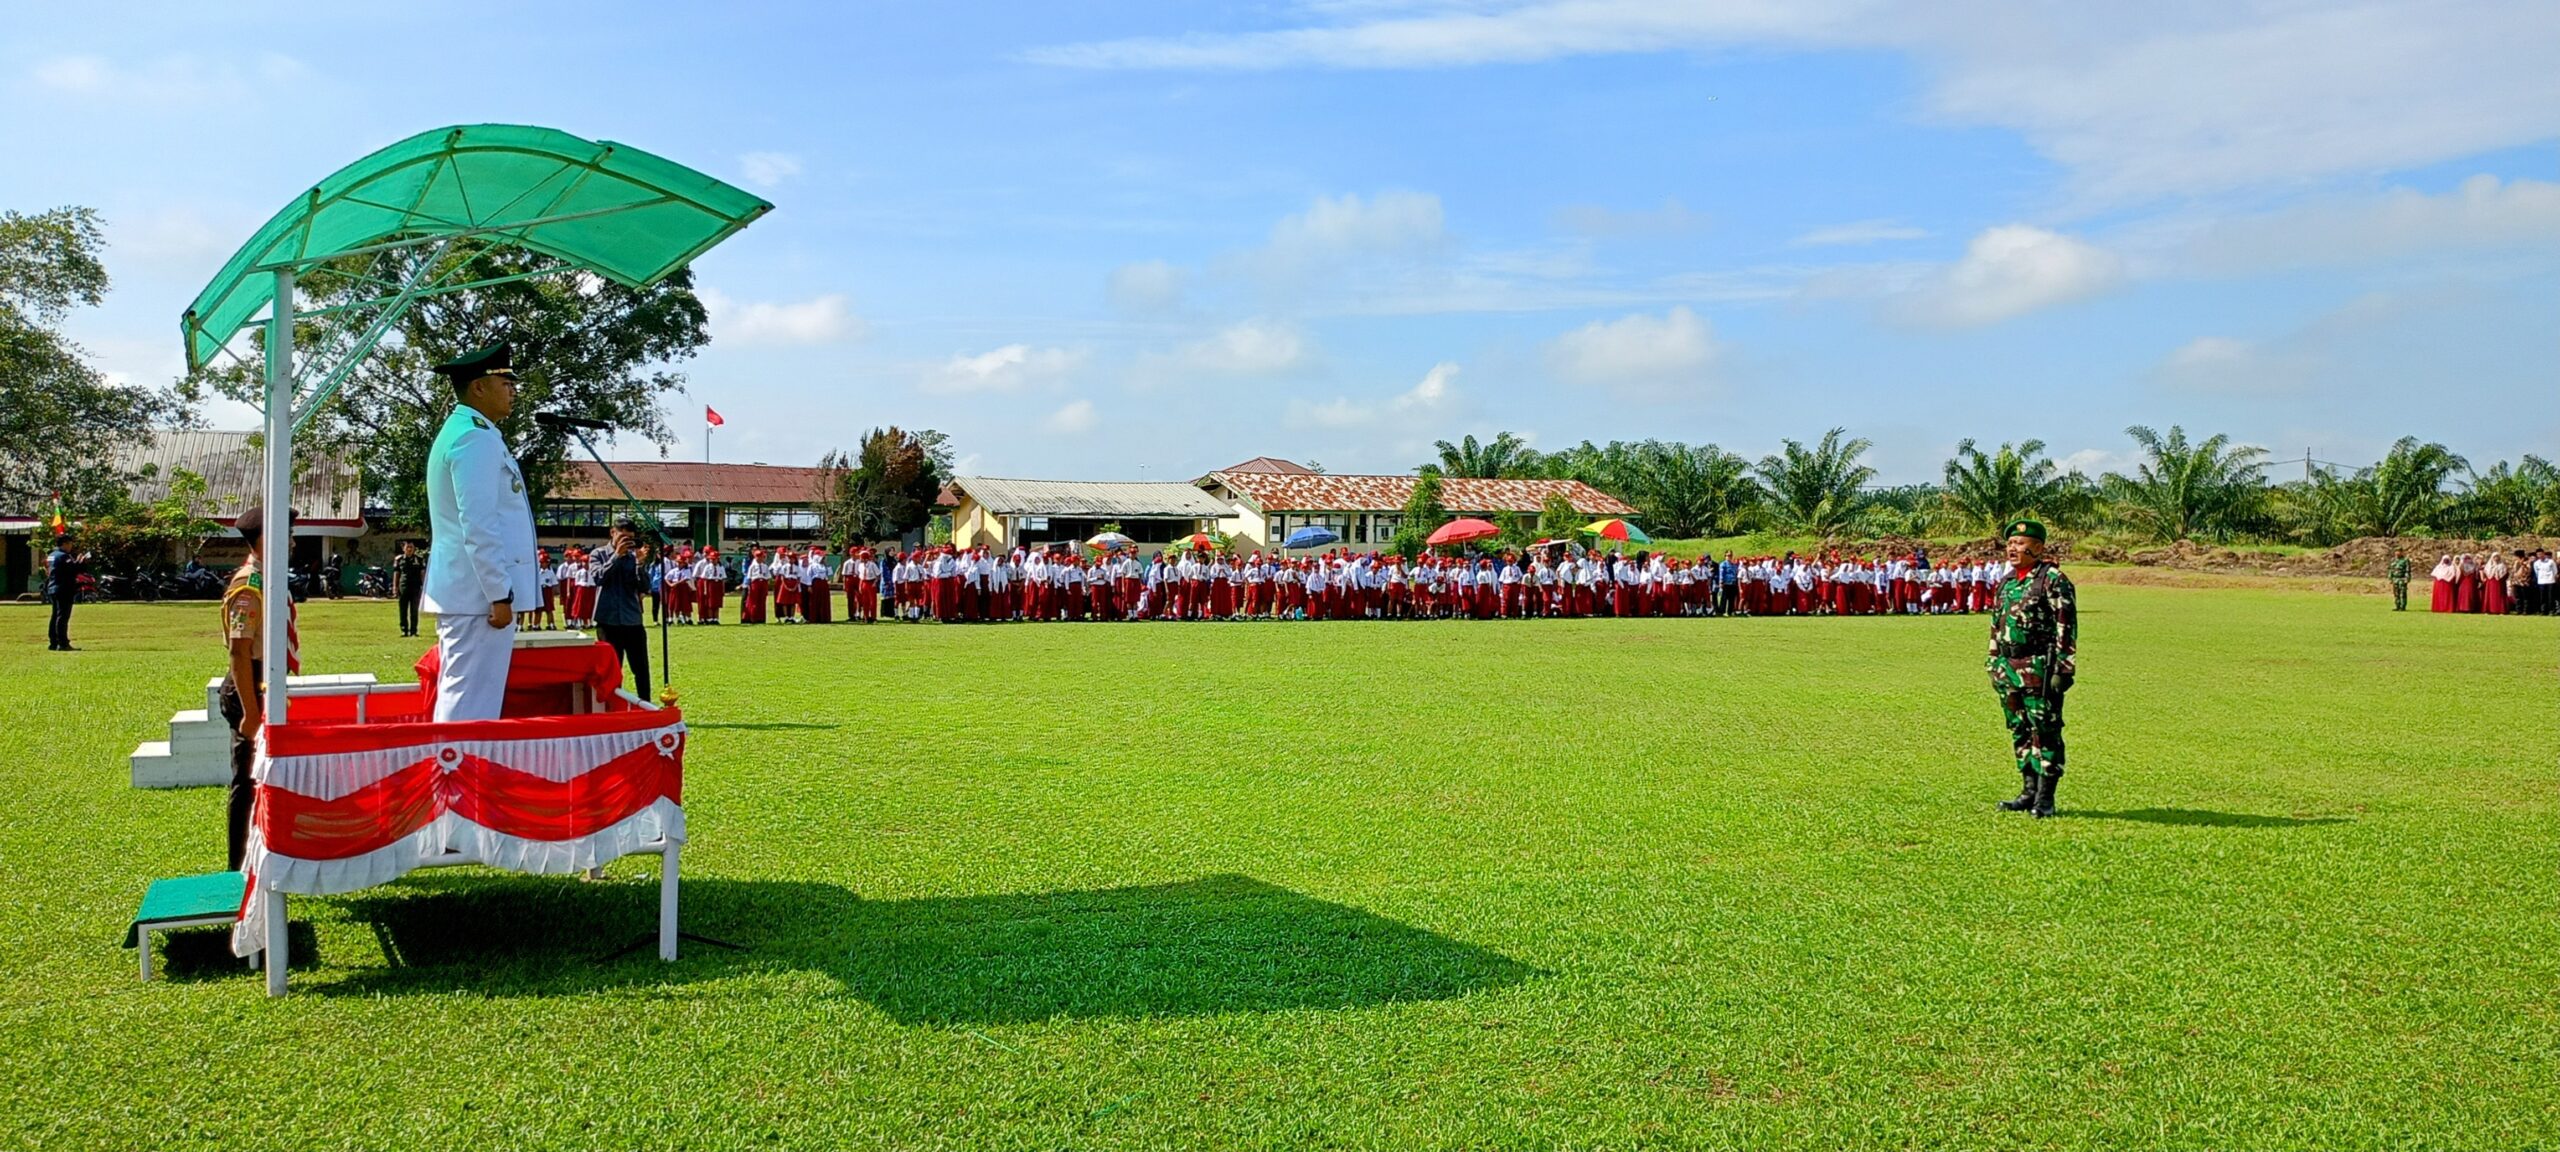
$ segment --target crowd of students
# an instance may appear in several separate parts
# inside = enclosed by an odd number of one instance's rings
[[[1649,551],[1586,552],[1560,548],[1415,558],[1338,549],[1320,555],[1169,553],[1143,558],[1129,550],[1097,555],[1067,550],[932,547],[884,555],[861,547],[839,556],[815,547],[755,549],[733,570],[712,550],[681,550],[650,565],[661,612],[674,624],[719,624],[729,586],[737,584],[741,623],[831,623],[841,594],[846,622],[980,622],[1127,620],[1333,619],[1874,615],[1967,613],[1987,610],[2004,568],[1993,558],[1969,556],[1935,564],[1922,552],[1882,558],[1853,554],[1758,556],[1688,561]],[[593,593],[586,556],[571,548],[546,574],[546,588],[559,587],[569,626],[579,626]]]
[[[2511,559],[2496,552],[2443,554],[2432,570],[2431,610],[2437,612],[2533,615],[2560,614],[2560,560],[2548,549],[2531,552],[2516,550]]]

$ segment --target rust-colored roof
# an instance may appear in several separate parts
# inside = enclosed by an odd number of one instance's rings
[[[1402,510],[1418,478],[1411,475],[1346,475],[1219,472],[1210,476],[1265,512],[1392,512]],[[1549,493],[1561,492],[1580,514],[1596,516],[1630,516],[1636,509],[1578,480],[1498,480],[1443,478],[1442,504],[1452,512],[1538,512]]]
[[[644,503],[750,505],[807,505],[816,502],[816,490],[824,471],[814,467],[663,461],[613,462],[612,467],[636,498]],[[571,461],[560,485],[551,498],[565,500],[621,501],[621,492],[593,461]]]
[[[1254,473],[1299,475],[1315,475],[1314,470],[1285,459],[1263,456],[1230,466],[1219,471],[1233,473],[1241,472]]]

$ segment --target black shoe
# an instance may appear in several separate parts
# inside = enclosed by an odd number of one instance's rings
[[[2016,798],[2003,802],[1998,805],[2001,810],[2013,812],[2029,811],[2034,807],[2037,791],[2037,779],[2034,773],[2021,769],[2022,791]]]
[[[2053,816],[2055,812],[2055,793],[2062,770],[2056,769],[2050,774],[2038,778],[2032,815],[2039,819]]]

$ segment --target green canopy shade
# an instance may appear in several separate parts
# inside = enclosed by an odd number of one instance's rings
[[[422,238],[477,236],[540,252],[632,287],[644,286],[669,274],[771,209],[772,204],[704,174],[636,148],[535,126],[470,124],[425,132],[379,150],[339,170],[277,213],[225,265],[184,314],[183,325],[189,368],[201,368],[272,302],[277,268],[305,269],[324,260]]]

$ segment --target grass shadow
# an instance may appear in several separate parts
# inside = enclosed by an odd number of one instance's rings
[[[360,996],[446,992],[493,996],[547,996],[718,979],[753,970],[818,971],[902,1023],[990,1025],[1053,1018],[1183,1016],[1444,999],[1525,981],[1537,971],[1496,953],[1364,911],[1233,874],[1169,884],[1079,891],[868,901],[835,884],[702,878],[683,881],[683,927],[745,947],[737,953],[687,942],[676,965],[661,964],[649,947],[606,963],[608,952],[656,931],[656,884],[648,879],[586,883],[563,877],[442,873],[419,876],[332,902],[373,933],[387,962],[311,988],[315,994]]]
[[[1062,1017],[1150,1017],[1356,1006],[1448,998],[1523,982],[1537,971],[1492,951],[1353,908],[1238,875],[1220,875],[1187,882],[1096,890],[863,902],[845,925],[853,939],[833,970],[852,992],[904,1023],[1000,1024]]]
[[[2144,808],[2116,812],[2063,810],[2057,814],[2068,818],[2114,820],[2180,826],[2247,828],[2295,827],[2351,823],[2353,819],[2346,817],[2293,817],[2234,813],[2209,810],[2166,808]]]
[[[176,930],[156,934],[161,951],[156,974],[175,982],[235,979],[258,972],[244,959],[233,954],[231,947],[231,929],[228,925]],[[318,937],[311,924],[292,920],[287,929],[288,971],[311,969],[319,963]]]

